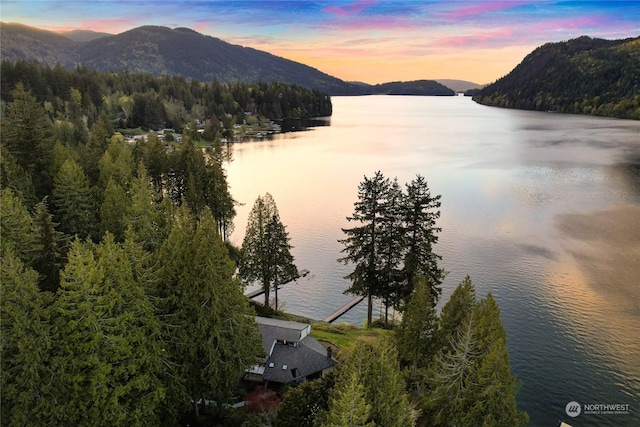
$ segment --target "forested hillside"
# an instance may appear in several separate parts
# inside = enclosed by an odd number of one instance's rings
[[[473,98],[476,102],[487,105],[510,108],[596,115],[632,119],[640,119],[640,38],[617,40],[594,39],[584,36],[566,42],[545,44],[532,52],[508,75],[479,91]]]
[[[276,82],[268,82],[223,84],[217,81],[205,83],[176,76],[157,77],[141,73],[103,73],[80,66],[73,70],[68,70],[60,66],[52,67],[21,61],[14,63],[6,60],[1,63],[0,76],[2,101],[9,102],[13,100],[12,92],[18,83],[33,94],[38,102],[42,104],[57,130],[64,129],[75,134],[82,141],[86,141],[87,131],[103,112],[113,127],[122,129],[137,128],[157,130],[167,127],[181,132],[190,126],[192,132],[196,132],[197,123],[206,124],[206,135],[211,142],[215,135],[229,136],[234,124],[243,124],[251,116],[263,117],[270,120],[292,118],[296,119],[332,115],[331,97],[319,91]]]
[[[207,82],[215,80],[225,83],[237,82],[278,81],[341,95],[360,94],[359,88],[308,66],[258,50],[228,43],[220,39],[204,35],[187,28],[172,29],[158,26],[142,26],[119,34],[102,37],[85,42],[78,42],[59,34],[13,23],[1,23],[0,28],[2,43],[2,58],[15,62],[19,60],[36,61],[53,67],[59,64],[67,68],[74,68],[79,64],[84,64],[89,68],[107,72],[149,73],[155,75],[178,75]]]

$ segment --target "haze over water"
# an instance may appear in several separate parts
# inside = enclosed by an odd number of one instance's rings
[[[410,97],[372,96],[364,97],[333,97],[334,115],[320,126],[303,131],[277,135],[271,140],[234,145],[227,171],[233,197],[245,205],[239,206],[232,241],[241,244],[249,210],[258,196],[270,191],[276,201],[283,223],[287,226],[298,268],[312,271],[309,276],[279,290],[279,299],[287,311],[320,320],[353,297],[342,293],[350,285],[343,277],[354,268],[338,263],[346,218],[352,214],[359,182],[379,170],[404,184],[420,173],[428,180],[432,194],[442,194],[439,242],[435,249],[443,258],[441,264],[449,273],[443,285],[441,308],[457,284],[469,273],[480,298],[491,291],[499,304],[507,332],[512,371],[523,383],[517,402],[531,417],[530,425],[551,426],[563,419],[573,425],[640,426],[640,122],[482,107],[464,97]],[[584,404],[630,404],[630,414],[582,414],[573,420],[565,414],[565,405],[572,400]],[[367,314],[363,303],[339,320],[361,325]]]

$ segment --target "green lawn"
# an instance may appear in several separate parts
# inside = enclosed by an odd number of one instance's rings
[[[329,342],[333,344],[343,351],[347,351],[351,350],[359,339],[371,342],[375,342],[384,339],[393,339],[395,336],[395,331],[376,328],[363,328],[343,323],[336,325],[322,322],[312,323],[311,335],[321,341]]]

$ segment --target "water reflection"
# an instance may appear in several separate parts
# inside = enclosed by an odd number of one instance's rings
[[[467,273],[471,275],[480,297],[492,291],[501,308],[513,371],[524,384],[517,402],[530,413],[532,425],[553,425],[564,416],[566,402],[576,399],[631,404],[635,414],[624,418],[585,418],[581,422],[602,425],[640,425],[640,349],[638,344],[640,313],[638,304],[640,217],[640,122],[499,109],[480,106],[463,97],[440,98],[375,96],[334,98],[334,115],[329,124],[307,131],[276,135],[273,140],[233,146],[235,160],[227,166],[232,195],[246,205],[239,207],[233,242],[242,242],[246,218],[256,196],[269,192],[273,195],[291,238],[298,267],[310,269],[310,276],[278,293],[291,312],[320,319],[351,298],[341,292],[349,286],[344,277],[352,268],[336,262],[342,248],[337,241],[356,200],[358,182],[378,170],[405,183],[418,173],[426,177],[433,193],[442,195],[441,217],[438,224],[443,229],[436,251],[443,256],[443,266],[449,273],[443,286],[443,302]],[[360,325],[367,314],[364,304],[342,319]]]

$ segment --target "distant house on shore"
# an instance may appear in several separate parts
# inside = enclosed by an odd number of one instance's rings
[[[263,383],[267,385],[274,383],[279,385],[297,383],[322,377],[333,369],[337,362],[333,357],[330,348],[326,349],[314,338],[310,335],[311,325],[292,321],[286,321],[262,317],[256,317],[266,355],[264,363],[247,370],[245,376],[246,380]]]

